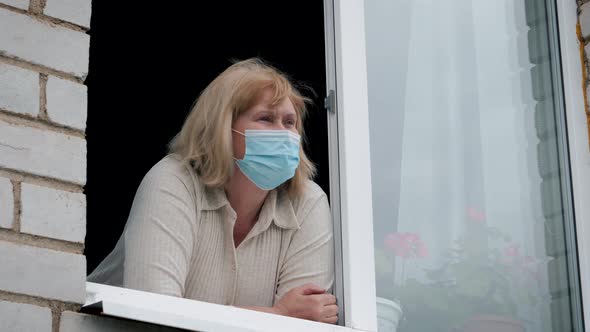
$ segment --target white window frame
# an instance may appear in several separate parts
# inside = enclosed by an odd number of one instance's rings
[[[368,100],[365,43],[364,0],[324,0],[326,29],[327,90],[336,92],[335,101],[328,115],[329,134],[332,139],[330,143],[330,158],[331,164],[330,177],[332,211],[335,219],[336,255],[336,293],[340,300],[345,326],[325,324],[226,306],[115,287],[88,282],[85,308],[98,310],[107,315],[191,330],[210,331],[377,331],[373,232]],[[582,90],[582,72],[576,28],[578,18],[576,2],[571,0],[557,0],[557,9],[568,144],[576,225],[580,280],[590,280],[590,224],[582,222],[590,220],[590,193],[590,150]],[[590,284],[582,282],[582,303],[590,303]],[[584,310],[584,322],[590,322],[590,307]]]
[[[574,211],[574,217],[576,221],[576,232],[578,252],[578,261],[582,292],[582,302],[584,309],[583,317],[586,327],[590,322],[590,284],[586,281],[590,280],[590,224],[587,224],[590,220],[590,192],[590,149],[583,94],[584,85],[582,74],[582,62],[580,56],[580,44],[577,38],[576,26],[578,22],[577,4],[575,1],[557,0],[557,13],[559,32],[562,73],[565,106],[566,122],[569,151]]]
[[[333,3],[334,17],[334,51],[335,68],[328,68],[328,90],[335,90],[337,94],[337,114],[329,114],[330,136],[338,138],[339,177],[342,231],[342,253],[344,288],[345,326],[370,331],[376,330],[376,308],[373,247],[370,151],[368,116],[368,101],[364,20],[364,0],[325,0],[326,4]],[[590,324],[590,284],[584,281],[590,280],[590,224],[583,221],[590,221],[590,179],[590,150],[583,96],[582,68],[576,31],[578,18],[576,1],[555,0],[559,38],[559,48],[561,64],[568,146],[569,163],[578,255],[579,271],[582,289],[581,304],[586,304],[582,319]],[[334,72],[335,80],[330,76],[330,69]]]
[[[343,291],[344,326],[365,331],[377,331],[377,324],[372,209],[369,121],[365,45],[364,0],[325,0],[326,20],[327,90],[335,92],[335,103],[328,115],[330,141],[331,197],[332,213],[340,223],[335,231],[341,234],[341,257],[335,257],[341,263]]]
[[[90,312],[99,312],[105,315],[171,327],[197,331],[225,332],[234,331],[246,332],[257,331],[291,331],[295,332],[306,331],[331,332],[353,332],[354,330],[341,326],[288,317],[228,306],[158,294],[89,282],[86,283],[87,298],[82,310]]]

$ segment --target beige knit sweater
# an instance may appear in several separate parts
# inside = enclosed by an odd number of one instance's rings
[[[309,180],[304,195],[292,201],[284,190],[270,191],[259,215],[259,219],[240,245],[235,249],[233,238],[233,226],[237,215],[230,205],[223,189],[214,189],[201,185],[194,171],[180,162],[177,157],[171,155],[164,158],[149,171],[141,183],[134,200],[124,233],[113,251],[89,277],[90,281],[106,283],[140,290],[222,304],[245,306],[271,306],[290,289],[311,282],[330,290],[333,283],[333,240],[331,219],[327,198],[319,186]]]

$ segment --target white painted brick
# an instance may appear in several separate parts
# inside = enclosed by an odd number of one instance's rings
[[[1,3],[14,7],[21,9],[27,10],[29,7],[29,0],[0,0],[0,4]]]
[[[83,243],[84,241],[86,229],[86,202],[85,195],[81,193],[73,193],[25,183],[21,183],[21,232],[68,241]]]
[[[0,280],[0,289],[11,292],[76,303],[84,303],[85,299],[86,267],[85,256],[71,253],[60,252],[53,250],[22,245],[0,241],[0,265],[2,269]]]
[[[581,12],[579,17],[579,21],[581,26],[582,34],[583,37],[587,42],[590,38],[590,2],[587,2],[580,7]]]
[[[84,130],[86,126],[87,112],[87,86],[51,76],[48,80],[47,85],[47,110],[50,120],[73,128]]]
[[[91,0],[48,0],[44,9],[44,14],[88,28],[90,26],[91,8]]]
[[[151,324],[130,320],[107,318],[107,317],[83,314],[72,312],[63,312],[60,322],[60,332],[76,332],[80,331],[89,332],[103,332],[107,331],[112,332],[145,332],[179,332],[185,330],[182,330]]]
[[[9,124],[0,120],[0,163],[0,167],[10,168],[43,176],[51,177],[83,185],[86,181],[86,141],[82,138],[40,129]]]
[[[88,70],[89,50],[89,35],[84,33],[58,26],[54,26],[34,19],[26,15],[0,9],[0,53],[71,74],[81,78],[85,78]]]
[[[3,331],[18,332],[51,332],[52,328],[52,317],[51,310],[46,307],[42,307],[34,305],[1,301],[0,302],[0,326]]]
[[[13,112],[35,116],[38,114],[39,110],[40,91],[39,78],[39,74],[32,71],[0,63],[0,108]]]
[[[589,75],[590,73],[590,72],[587,71],[590,69],[590,43],[589,43],[585,46],[584,51],[585,49],[586,63],[587,67],[586,67],[581,70],[586,70]],[[587,80],[586,85],[586,94],[590,99],[590,84],[587,83],[589,83]],[[587,77],[590,81],[590,76],[588,77]],[[590,4],[590,2],[586,3],[589,4]]]
[[[5,178],[0,178],[0,228],[11,228],[13,221],[13,210],[14,206],[13,187],[9,179]]]

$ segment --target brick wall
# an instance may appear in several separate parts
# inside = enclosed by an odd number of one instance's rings
[[[62,322],[62,312],[77,311],[85,299],[86,260],[83,255],[86,221],[86,203],[83,188],[86,181],[86,88],[83,83],[87,74],[89,44],[90,0],[69,1],[65,0],[0,0],[0,326],[3,331],[58,331],[60,324],[68,324],[69,317]]]
[[[584,72],[583,75],[584,80],[583,86],[584,92],[585,108],[587,119],[589,138],[590,136],[590,0],[577,0],[579,12],[579,20],[578,37],[580,41],[581,49],[580,49]]]
[[[86,231],[86,200],[83,190],[86,180],[86,145],[87,91],[84,81],[87,75],[89,56],[91,0],[0,0],[0,331],[173,331],[163,327],[78,313],[85,300],[86,262],[83,254]]]

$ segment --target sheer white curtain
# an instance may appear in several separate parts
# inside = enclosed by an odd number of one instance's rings
[[[535,109],[537,102],[533,97],[527,35],[529,29],[524,1],[502,0],[495,1],[473,0],[442,1],[432,0],[372,0],[365,2],[372,168],[376,248],[394,256],[391,269],[377,256],[377,276],[391,273],[391,282],[378,280],[378,296],[389,293],[383,288],[394,287],[403,288],[411,278],[425,285],[438,285],[442,279],[433,279],[429,273],[444,268],[451,249],[460,247],[472,257],[481,257],[481,268],[498,261],[514,268],[519,282],[527,280],[535,285],[531,302],[516,300],[519,321],[528,331],[551,331],[549,308],[544,224],[537,151],[538,140],[535,130]],[[485,294],[491,293],[486,282],[470,284]],[[474,279],[485,275],[471,270]],[[409,240],[411,253],[405,252]],[[482,307],[482,314],[491,309]],[[417,294],[426,298],[430,294]]]

